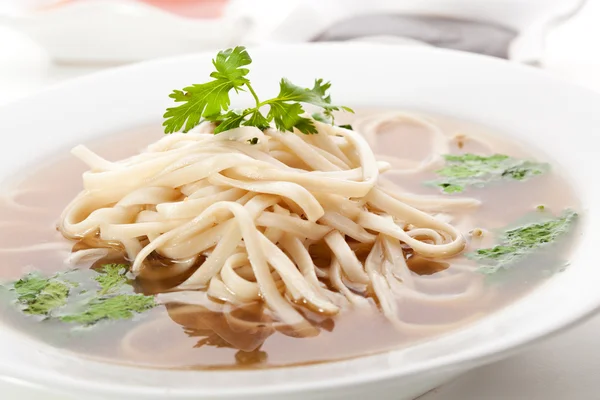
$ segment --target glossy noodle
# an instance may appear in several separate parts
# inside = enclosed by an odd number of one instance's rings
[[[476,280],[460,295],[441,297],[420,292],[406,264],[406,251],[429,258],[448,258],[458,254],[465,248],[465,238],[454,226],[425,211],[477,207],[478,200],[411,195],[379,182],[380,173],[393,168],[397,173],[411,173],[427,167],[448,150],[448,139],[437,127],[422,118],[406,114],[388,114],[380,118],[356,122],[357,127],[364,127],[366,140],[358,132],[317,122],[318,134],[284,133],[271,128],[262,132],[254,127],[242,127],[214,135],[209,122],[188,133],[166,136],[140,154],[118,162],[108,162],[81,145],[72,152],[91,168],[83,176],[84,189],[64,211],[59,227],[64,236],[75,239],[97,234],[100,240],[122,245],[131,261],[133,273],[144,275],[144,261],[154,253],[173,262],[170,267],[180,273],[187,269],[197,268],[185,281],[170,290],[179,296],[163,295],[163,300],[198,298],[198,289],[205,290],[210,297],[235,307],[263,300],[276,322],[290,326],[299,335],[315,335],[315,330],[298,309],[298,305],[324,315],[335,315],[346,302],[359,306],[371,292],[387,318],[400,329],[416,329],[420,327],[400,321],[395,298],[405,296],[427,302],[456,301],[472,296],[479,284]],[[431,154],[417,166],[398,160],[378,161],[367,141],[374,139],[378,126],[400,118],[412,121],[431,129],[434,141]],[[316,259],[327,260],[324,268],[315,266]]]

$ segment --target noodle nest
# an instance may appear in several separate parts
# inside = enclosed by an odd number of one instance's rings
[[[146,265],[150,257],[168,261],[166,269],[172,276],[186,274],[187,279],[169,290],[173,300],[203,295],[221,301],[215,304],[235,306],[263,302],[274,320],[306,335],[314,334],[315,328],[308,320],[303,309],[326,315],[335,315],[347,304],[358,306],[374,298],[385,316],[402,329],[411,326],[398,318],[398,293],[413,298],[436,301],[419,292],[415,274],[408,269],[406,259],[409,254],[435,259],[455,256],[465,248],[465,239],[455,227],[433,213],[438,210],[476,206],[476,200],[413,195],[391,185],[379,176],[390,168],[400,174],[418,171],[432,164],[445,148],[443,135],[430,123],[406,114],[393,114],[354,125],[367,131],[365,137],[354,131],[314,121],[319,133],[311,135],[250,127],[240,127],[216,135],[212,133],[213,125],[205,122],[192,131],[165,136],[138,155],[118,162],[106,161],[82,145],[72,151],[91,168],[83,176],[84,189],[62,213],[59,229],[67,238],[78,239],[93,237],[109,246],[121,246],[132,264],[132,273],[152,276]],[[435,142],[434,153],[419,165],[378,161],[368,142],[385,120],[406,119],[431,129]]]

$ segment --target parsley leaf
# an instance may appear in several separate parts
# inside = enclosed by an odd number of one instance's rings
[[[246,116],[242,114],[239,114],[234,111],[229,111],[229,112],[219,117],[217,121],[220,121],[219,125],[215,127],[214,134],[239,127],[244,120]]]
[[[258,109],[257,109],[252,112],[252,113],[249,119],[245,121],[244,121],[243,125],[246,126],[252,126],[256,127],[261,130],[266,130],[269,126],[269,120],[268,120],[262,115]],[[214,131],[217,133],[219,132]]]
[[[250,70],[242,67],[251,63],[251,59],[244,47],[238,47],[219,52],[213,61],[216,71],[209,75],[215,80],[202,84],[196,84],[186,87],[182,90],[174,90],[170,96],[176,102],[183,102],[184,104],[168,109],[164,115],[165,120],[163,124],[166,133],[172,133],[183,128],[187,131],[199,123],[201,118],[211,119],[228,109],[230,104],[229,92],[233,89],[239,91],[249,81],[245,77]]]
[[[482,156],[470,153],[459,155],[443,155],[446,162],[445,167],[434,172],[440,177],[440,179],[426,183],[440,187],[444,193],[449,194],[462,192],[469,186],[479,187],[491,182],[507,179],[523,181],[532,177],[546,172],[549,168],[547,164],[513,158],[506,155],[496,154],[489,156]]]
[[[481,272],[492,273],[502,268],[506,268],[530,254],[557,240],[561,236],[570,230],[571,226],[577,217],[577,213],[571,210],[567,210],[559,217],[536,223],[532,223],[515,228],[506,230],[500,239],[501,243],[491,248],[478,249],[473,253],[466,254],[470,258],[481,262],[487,266],[481,268]]]
[[[279,102],[300,102],[314,105],[323,108],[324,115],[333,121],[332,112],[340,109],[340,107],[331,105],[331,96],[327,95],[327,91],[331,86],[330,82],[323,83],[323,79],[316,79],[312,89],[304,88],[295,85],[288,80],[284,78],[280,80],[280,91],[277,97],[274,101]]]
[[[323,120],[333,121],[333,111],[343,110],[353,112],[349,107],[333,105],[328,94],[331,84],[320,79],[316,79],[312,88],[305,88],[295,85],[285,78],[280,80],[280,89],[277,97],[261,102],[246,76],[250,70],[242,67],[250,64],[252,60],[243,46],[219,52],[213,61],[216,71],[209,75],[215,80],[202,84],[195,84],[180,90],[174,90],[170,97],[176,101],[185,103],[177,107],[168,108],[164,116],[165,134],[181,130],[188,131],[203,120],[216,122],[215,134],[241,126],[253,126],[263,130],[274,124],[276,128],[282,131],[292,131],[296,129],[305,134],[318,133],[312,120],[304,116],[305,112],[302,104],[310,104],[323,109]],[[255,106],[239,112],[229,110],[230,100],[230,93],[233,88],[236,92],[248,90],[255,100]],[[260,110],[265,107],[269,109],[266,115]]]
[[[246,65],[249,65],[252,61],[244,46],[238,46],[233,49],[229,49],[219,52],[213,62],[213,64],[217,70],[209,75],[217,80],[229,81],[236,90],[240,90],[243,85],[249,82],[245,77],[250,71],[246,68],[240,68]]]
[[[270,104],[271,108],[269,113],[267,116],[268,120],[274,120],[275,126],[281,131],[290,131],[295,127],[305,134],[313,134],[317,133],[317,129],[309,118],[300,116],[305,112],[299,103],[287,103],[278,101]]]

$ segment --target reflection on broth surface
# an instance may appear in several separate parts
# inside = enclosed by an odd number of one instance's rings
[[[349,293],[334,298],[341,311],[335,316],[300,301],[294,307],[316,330],[298,330],[280,321],[261,299],[235,304],[211,297],[203,290],[181,292],[174,290],[193,276],[208,254],[189,261],[175,261],[156,253],[150,254],[132,284],[136,292],[157,296],[158,306],[129,319],[102,322],[91,326],[76,326],[37,316],[24,316],[9,304],[15,295],[4,290],[0,293],[6,300],[1,312],[6,323],[52,344],[87,356],[119,363],[168,368],[263,368],[331,361],[359,356],[401,347],[456,329],[515,300],[564,265],[574,235],[491,274],[483,274],[477,269],[482,259],[472,256],[480,248],[491,248],[499,243],[502,229],[537,220],[538,214],[559,215],[563,210],[576,207],[578,203],[565,180],[552,171],[521,180],[511,179],[466,187],[462,193],[442,194],[440,187],[426,183],[440,178],[436,172],[443,167],[439,160],[426,168],[410,173],[399,173],[393,169],[409,170],[422,165],[442,139],[447,147],[439,150],[446,154],[471,153],[486,156],[500,154],[526,159],[536,158],[516,144],[488,133],[485,128],[443,117],[426,117],[425,123],[401,118],[376,119],[380,110],[365,110],[351,116],[339,116],[337,124],[351,124],[354,130],[365,134],[379,160],[390,162],[393,170],[383,173],[383,180],[398,184],[404,193],[473,199],[478,206],[430,208],[425,210],[439,220],[452,223],[468,239],[464,253],[448,258],[431,258],[401,246],[408,269],[389,284],[391,292],[402,293],[393,299],[399,323],[391,323],[383,311],[389,306],[376,296],[377,278],[363,288],[352,284],[342,272],[340,283],[332,273],[330,250],[314,245],[310,250],[323,291],[336,292],[342,284]],[[101,270],[105,264],[131,263],[121,243],[102,240],[96,233],[70,242],[56,229],[58,217],[64,208],[82,189],[81,175],[88,169],[73,156],[62,156],[28,174],[0,203],[0,229],[2,260],[0,275],[1,281],[15,281],[31,270],[48,275],[71,268],[65,261],[68,257],[77,268]],[[120,160],[136,153],[162,136],[158,123],[129,132],[120,133],[89,144],[89,149],[110,160]],[[347,237],[348,245],[361,263],[366,264],[372,246]],[[235,266],[237,276],[251,283],[257,282],[250,267]],[[413,238],[427,242],[436,242],[431,232],[414,228],[411,234]],[[278,290],[285,292],[280,279]],[[543,213],[535,208],[543,204]]]

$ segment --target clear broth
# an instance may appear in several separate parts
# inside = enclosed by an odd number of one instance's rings
[[[318,323],[322,329],[317,337],[295,338],[276,331],[258,332],[253,335],[237,334],[228,327],[224,316],[209,313],[202,309],[178,304],[158,307],[134,320],[102,323],[90,328],[71,329],[60,324],[24,316],[5,301],[1,301],[0,312],[5,323],[60,348],[105,361],[151,367],[191,369],[280,367],[345,359],[394,349],[432,338],[441,333],[419,334],[399,331],[386,320],[373,302],[370,309],[349,309],[332,319],[320,319]],[[49,274],[66,269],[64,258],[73,245],[56,230],[57,219],[66,205],[82,188],[81,175],[86,169],[74,156],[64,155],[34,170],[9,191],[10,195],[0,198],[0,238],[3,248],[34,246],[43,243],[64,243],[64,249],[11,252],[3,251],[0,267],[0,281],[11,281],[34,269]],[[514,301],[560,269],[576,234],[571,234],[569,238],[531,258],[527,262],[489,278],[473,273],[473,279],[485,279],[485,289],[478,299],[469,303],[428,305],[404,299],[400,307],[403,321],[423,324],[460,322],[461,327]],[[482,188],[467,190],[464,195],[482,200],[482,206],[470,212],[471,223],[461,227],[465,235],[470,229],[481,228],[493,232],[520,219],[541,204],[556,214],[566,208],[577,208],[578,202],[565,179],[553,171],[524,182],[508,181]],[[493,144],[495,152],[523,158],[537,158],[517,144],[476,125],[441,117],[430,117],[449,135],[464,134],[453,142],[452,153],[482,152],[481,144],[472,138],[483,139]],[[427,153],[428,132],[410,123],[399,123],[386,127],[381,134],[375,153],[420,159]],[[110,160],[118,160],[136,153],[162,135],[160,124],[156,123],[128,132],[114,134],[88,144],[91,149]],[[437,274],[453,274],[453,263],[466,261],[462,258],[433,262],[416,258],[409,262],[414,270],[433,280]],[[395,180],[405,189],[420,194],[439,194],[439,189],[422,184],[436,177],[432,171]],[[493,237],[471,240],[470,249],[492,245]],[[447,287],[445,294],[461,291],[461,287]],[[140,290],[154,291],[141,282],[137,285]]]

